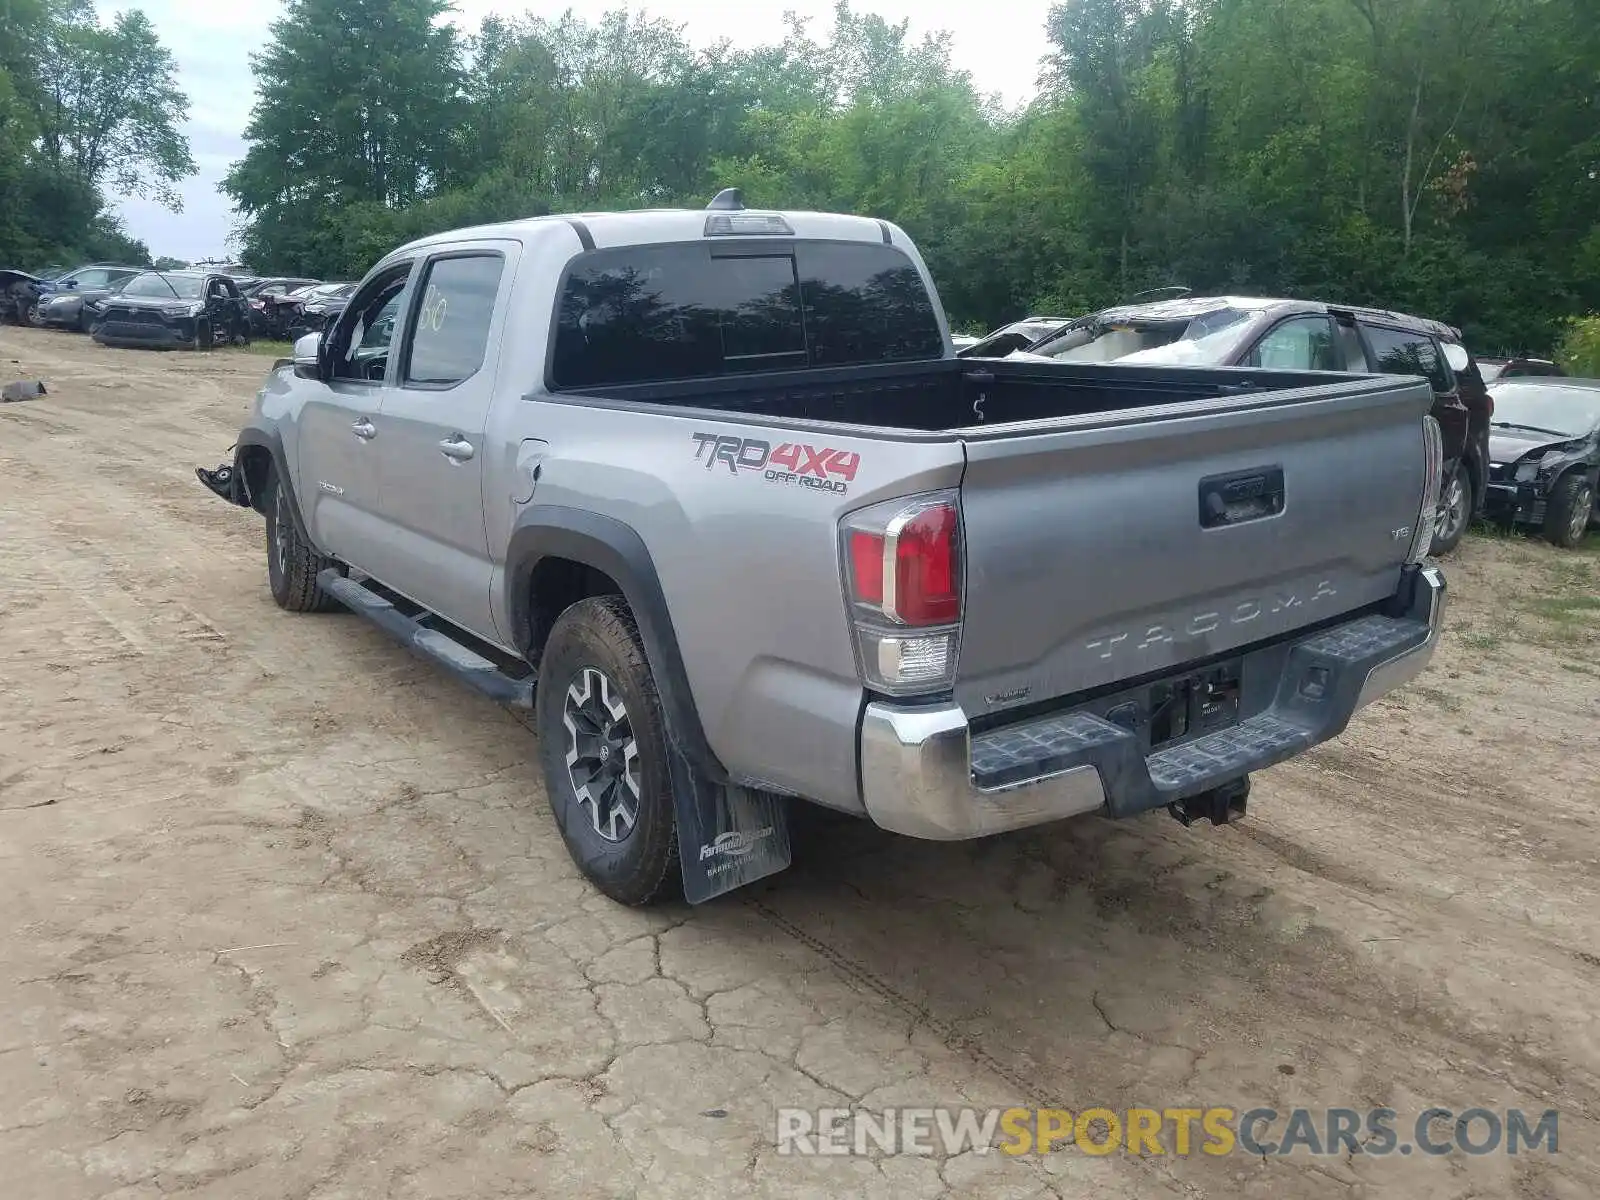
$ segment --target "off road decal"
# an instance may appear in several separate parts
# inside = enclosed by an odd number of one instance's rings
[[[803,487],[844,495],[860,464],[859,452],[786,441],[775,447],[767,440],[696,432],[690,437],[695,444],[695,458],[711,471],[722,463],[732,475],[758,471],[768,483]]]

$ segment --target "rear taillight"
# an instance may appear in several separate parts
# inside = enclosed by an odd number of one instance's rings
[[[959,641],[962,599],[962,535],[957,493],[944,492],[884,503],[848,515],[841,528],[846,593],[852,617],[862,678],[870,688],[890,694],[926,693],[947,689],[953,682]]]
[[[1442,432],[1436,419],[1430,414],[1423,417],[1422,439],[1424,458],[1424,477],[1418,515],[1413,530],[1413,537],[1406,560],[1409,565],[1419,563],[1427,556],[1436,527],[1443,475],[1442,466]]]

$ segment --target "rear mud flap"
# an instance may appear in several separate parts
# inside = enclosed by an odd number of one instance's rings
[[[678,841],[685,899],[695,905],[787,868],[792,863],[786,799],[737,786],[713,784],[702,777],[675,746],[670,755],[670,770],[676,810]]]

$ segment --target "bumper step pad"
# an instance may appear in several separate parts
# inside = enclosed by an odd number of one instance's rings
[[[1152,782],[1159,791],[1187,795],[1286,759],[1313,744],[1310,731],[1266,713],[1236,725],[1179,745],[1156,751],[1144,760]]]

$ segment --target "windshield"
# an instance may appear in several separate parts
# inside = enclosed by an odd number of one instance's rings
[[[122,290],[122,295],[163,298],[193,299],[200,297],[203,280],[198,276],[173,275],[151,272],[135,276]]]
[[[1031,353],[1071,362],[1144,364],[1176,364],[1219,363],[1227,358],[1247,332],[1250,313],[1240,309],[1220,308],[1185,321],[1111,320],[1091,323],[1065,332],[1057,338],[1034,349]]]
[[[1494,389],[1494,423],[1547,431],[1569,437],[1583,436],[1600,423],[1600,390],[1520,384],[1503,384]]]

